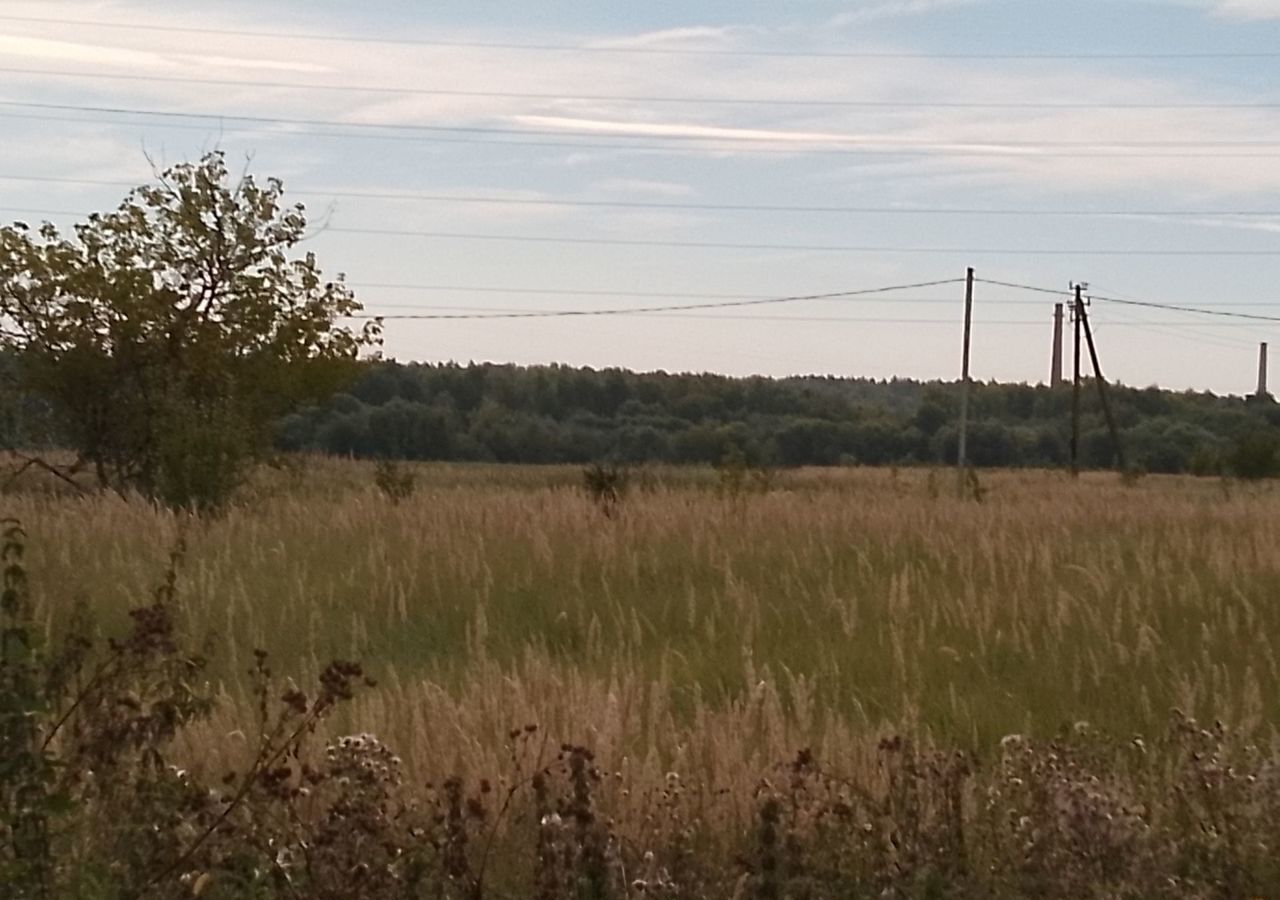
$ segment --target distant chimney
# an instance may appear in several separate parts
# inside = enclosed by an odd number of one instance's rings
[[[1260,344],[1258,374],[1257,395],[1260,400],[1269,397],[1267,386],[1267,365],[1268,345],[1265,341]]]
[[[1050,382],[1051,387],[1056,387],[1062,383],[1062,349],[1063,329],[1064,307],[1063,303],[1056,303],[1054,309],[1054,322]]]

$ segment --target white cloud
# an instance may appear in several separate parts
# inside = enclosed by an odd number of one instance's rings
[[[985,0],[885,0],[878,2],[864,2],[855,8],[836,15],[829,20],[828,25],[832,27],[842,27],[860,24],[883,19],[923,15],[958,7],[974,5]]]
[[[514,124],[540,129],[552,129],[624,136],[735,141],[758,141],[807,144],[854,143],[872,139],[857,135],[808,131],[712,126],[691,123],[669,122],[616,121],[559,116],[533,115],[515,115],[508,120]]]
[[[79,43],[68,41],[8,35],[0,35],[0,54],[49,61],[124,66],[140,68],[155,68],[164,64],[164,58],[157,53],[126,48]]]
[[[37,99],[54,84],[110,93],[112,105],[338,121],[591,133],[585,142],[609,145],[611,136],[632,136],[671,151],[628,156],[631,187],[669,181],[660,161],[680,157],[800,159],[813,153],[811,172],[836,171],[849,164],[831,151],[877,151],[849,159],[897,172],[902,185],[937,181],[1072,191],[1165,188],[1184,198],[1204,199],[1280,186],[1280,169],[1271,158],[1211,159],[1116,147],[1110,157],[1051,146],[1065,141],[1136,142],[1280,140],[1280,115],[1267,109],[1067,109],[1036,105],[1041,103],[1168,104],[1239,102],[1249,96],[1222,95],[1195,81],[1130,75],[1114,69],[1086,71],[1065,62],[1034,67],[968,60],[898,60],[890,67],[875,59],[813,60],[685,55],[664,57],[660,66],[646,54],[521,54],[519,73],[510,71],[511,54],[498,48],[289,42],[288,48],[242,36],[211,34],[197,48],[220,78],[253,81],[255,69],[291,68],[303,73],[287,80],[323,85],[365,84],[472,91],[468,96],[360,93],[227,87],[217,89],[161,82],[100,83],[21,78],[23,96]],[[31,36],[0,38],[0,50],[51,60],[137,69],[141,75],[193,68],[151,33],[28,27]],[[226,137],[278,149],[285,164],[297,158],[302,173],[337,157],[359,166],[377,143],[298,142],[297,128]],[[619,162],[619,151],[596,147],[514,150],[530,184],[539,184],[533,166],[575,166],[583,171]],[[702,95],[759,100],[865,100],[875,104],[907,103],[904,108],[638,102],[572,99],[583,93],[650,97]],[[739,45],[751,29],[694,27],[618,38],[617,45]],[[926,11],[979,0],[888,0],[861,4],[843,14],[850,17]],[[952,109],[910,105],[920,101],[1025,104],[1026,108]],[[444,41],[484,41],[483,31],[444,31],[431,35]],[[548,99],[483,96],[493,88],[548,94]],[[180,13],[153,15],[154,24],[182,24]],[[440,152],[424,133],[423,154]],[[920,156],[887,157],[891,150],[912,150]],[[1251,9],[1280,6],[1251,0]]]
[[[1280,19],[1280,0],[1208,0],[1209,8],[1216,14],[1231,18],[1259,20],[1266,19]]]
[[[591,46],[602,48],[677,48],[688,45],[694,45],[700,48],[715,47],[725,47],[737,43],[741,38],[751,34],[759,33],[759,29],[740,26],[692,26],[647,32],[631,36],[594,41]]]
[[[233,57],[217,55],[175,54],[169,58],[174,62],[219,68],[314,74],[332,72],[331,66],[312,63],[256,58]]]

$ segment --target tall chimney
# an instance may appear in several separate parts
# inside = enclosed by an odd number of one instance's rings
[[[1054,309],[1054,323],[1050,381],[1051,388],[1062,384],[1062,351],[1063,329],[1064,307],[1063,303],[1056,303]]]
[[[1264,399],[1269,396],[1267,385],[1268,344],[1261,341],[1259,355],[1257,395],[1259,399]]]

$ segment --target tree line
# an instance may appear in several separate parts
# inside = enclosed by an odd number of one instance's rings
[[[738,454],[754,466],[952,464],[956,457],[960,389],[959,383],[827,377],[737,378],[711,374],[638,373],[617,369],[481,364],[426,364],[379,361],[366,363],[348,390],[281,418],[277,435],[279,449],[387,459],[492,461],[506,463],[582,463],[606,459],[622,463],[716,463]],[[1273,458],[1280,414],[1274,401],[1116,385],[1113,402],[1127,456],[1133,465],[1150,472],[1210,474],[1228,470],[1243,446],[1261,445]],[[972,386],[968,452],[972,464],[985,467],[1054,467],[1069,462],[1071,386],[979,383]],[[1082,466],[1102,468],[1113,463],[1114,449],[1092,386],[1086,384],[1079,439]]]
[[[49,223],[0,226],[0,445],[22,460],[24,450],[57,446],[74,451],[74,461],[62,467],[28,456],[19,468],[38,464],[81,490],[83,482],[123,493],[137,492],[173,507],[210,511],[227,502],[253,466],[275,450],[311,451],[385,459],[469,460],[511,463],[717,463],[730,458],[754,466],[932,464],[953,462],[956,453],[959,389],[954,383],[812,377],[769,379],[546,366],[407,364],[359,357],[380,344],[380,321],[351,326],[361,306],[341,276],[325,277],[312,253],[298,253],[306,225],[305,207],[285,204],[281,181],[232,173],[221,153],[157,173],[155,182],[130,191],[115,210],[92,215],[66,233]],[[1127,458],[1147,471],[1271,475],[1280,465],[1280,417],[1272,401],[1116,387],[1116,407]],[[969,459],[977,466],[1061,466],[1068,460],[1070,388],[992,383],[974,386]],[[1091,390],[1081,426],[1080,459],[1084,466],[1107,466],[1115,451]]]

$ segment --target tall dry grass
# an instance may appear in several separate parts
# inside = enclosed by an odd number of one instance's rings
[[[1280,634],[1280,496],[1273,487],[1155,476],[1127,486],[1112,475],[984,474],[985,502],[956,497],[953,474],[917,469],[788,472],[771,493],[723,497],[710,470],[648,472],[612,516],[604,516],[580,490],[577,469],[423,465],[412,497],[392,504],[374,488],[372,467],[346,461],[311,460],[257,482],[246,502],[218,520],[195,523],[118,497],[6,496],[4,512],[26,523],[41,613],[54,630],[67,612],[50,598],[84,597],[108,628],[152,586],[181,530],[188,544],[179,596],[186,627],[210,639],[225,701],[204,742],[198,732],[186,750],[194,766],[212,771],[230,763],[250,707],[243,676],[258,646],[270,652],[275,670],[310,679],[332,656],[358,657],[381,682],[334,725],[373,732],[403,755],[412,782],[458,773],[479,777],[509,769],[509,729],[534,722],[555,739],[591,746],[602,769],[616,775],[604,789],[608,808],[622,820],[674,771],[695,784],[718,815],[745,822],[759,781],[806,746],[839,771],[868,771],[878,736],[893,730],[952,747],[990,748],[1009,732],[1044,736],[1081,719],[1111,733],[1159,732],[1173,708],[1265,738],[1274,730],[1280,681],[1274,644]]]

